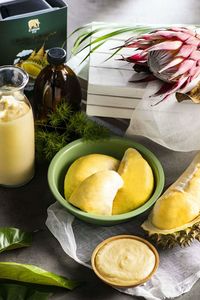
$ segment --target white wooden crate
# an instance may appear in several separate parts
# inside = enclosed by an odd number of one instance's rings
[[[123,48],[121,52],[110,59],[106,60],[113,52],[112,48],[123,44],[123,38],[119,39],[112,39],[106,42],[93,53],[90,56],[88,80],[88,85],[87,106],[86,111],[88,115],[93,116],[120,118],[130,119],[134,109],[142,97],[147,83],[134,83],[130,80],[134,80],[136,74],[133,69],[132,64],[119,60],[122,55],[127,56],[132,54],[134,49],[129,49]]]

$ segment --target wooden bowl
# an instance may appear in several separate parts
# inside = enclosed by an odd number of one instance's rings
[[[105,283],[114,287],[121,288],[130,288],[143,284],[149,280],[153,275],[156,271],[159,265],[159,255],[156,249],[151,243],[144,239],[140,237],[131,235],[119,235],[107,239],[102,242],[99,244],[97,246],[93,251],[91,259],[92,267],[96,275]],[[134,284],[129,284],[119,285],[114,283],[103,277],[101,273],[98,270],[98,268],[96,264],[96,256],[101,248],[107,244],[115,240],[121,239],[125,239],[125,238],[137,240],[143,243],[148,246],[148,247],[153,253],[155,257],[155,264],[153,269],[149,275],[145,278],[135,283],[135,279],[133,283]]]

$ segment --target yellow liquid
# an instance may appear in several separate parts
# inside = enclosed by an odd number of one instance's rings
[[[34,140],[34,124],[32,110],[33,109],[29,108],[26,113],[16,119],[4,122],[0,120],[0,185],[13,186],[18,186],[22,185],[26,183],[33,177],[34,173],[34,161],[35,157]],[[25,102],[24,105],[29,106]]]

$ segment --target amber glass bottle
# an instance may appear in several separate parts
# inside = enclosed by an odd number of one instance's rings
[[[74,112],[81,110],[81,88],[77,77],[75,73],[65,64],[66,58],[66,51],[62,48],[51,48],[47,54],[47,59],[49,64],[41,71],[36,80],[34,88],[34,105],[35,115],[36,119],[45,119],[49,113],[54,112],[57,105],[62,101],[66,101]]]

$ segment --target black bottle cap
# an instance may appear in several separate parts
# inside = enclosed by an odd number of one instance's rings
[[[48,51],[47,56],[47,61],[51,64],[60,65],[58,64],[63,64],[66,60],[66,52],[63,48],[55,47],[53,48],[52,48]]]

